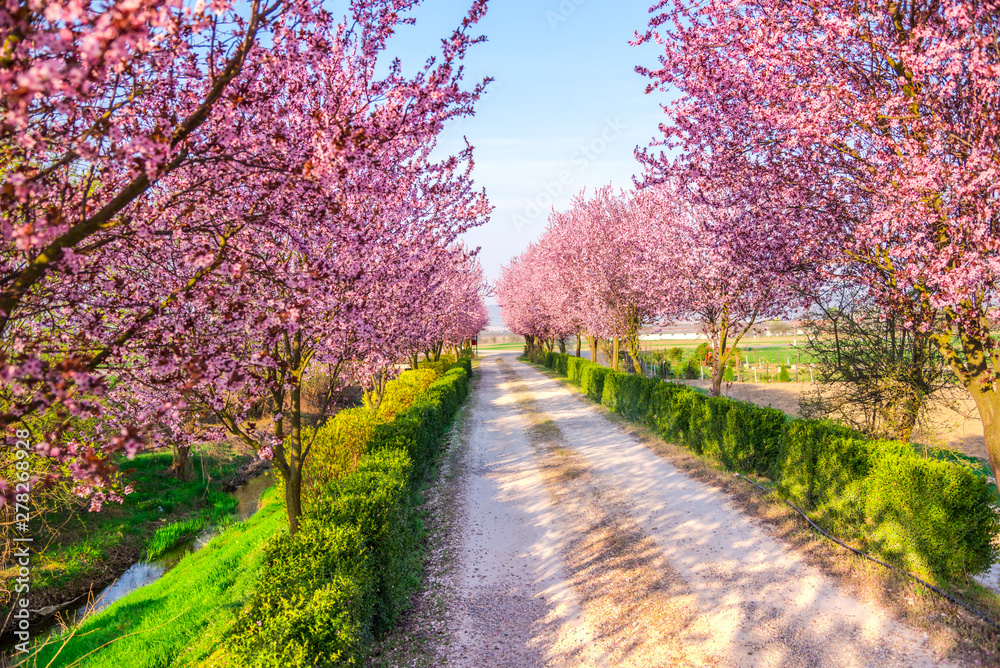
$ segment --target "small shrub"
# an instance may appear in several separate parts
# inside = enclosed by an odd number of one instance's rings
[[[584,366],[592,363],[588,360],[582,358],[570,357],[567,361],[567,366],[566,375],[569,381],[575,385],[580,386],[582,373]]]
[[[700,445],[702,453],[718,459],[723,456],[723,440],[727,425],[726,416],[730,409],[735,404],[731,401],[721,397],[703,397],[694,404],[700,406],[701,411],[699,416],[701,420],[700,424],[695,425],[695,416],[693,412],[691,429],[700,431]]]
[[[791,379],[788,368],[784,365],[781,365],[778,376],[778,381],[784,383],[791,382]]]
[[[288,666],[332,666],[361,662],[372,637],[369,621],[373,595],[369,561],[364,550],[365,539],[358,527],[329,525],[305,519],[295,538],[281,532],[265,546],[265,557],[258,583],[246,608],[238,617],[227,646],[238,665],[273,668]]]
[[[574,358],[567,354],[560,353],[556,358],[555,363],[554,370],[564,376],[568,375],[568,368],[569,360]]]
[[[581,377],[581,388],[591,400],[598,402],[602,401],[605,376],[612,371],[611,370],[596,364],[592,364],[585,367]]]
[[[838,497],[846,487],[855,480],[865,477],[868,471],[869,440],[860,433],[828,420],[791,420],[783,434],[776,469],[771,476],[778,480],[781,493],[794,502],[810,510],[827,503],[828,499]]]

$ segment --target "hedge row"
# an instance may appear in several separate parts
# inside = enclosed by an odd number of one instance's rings
[[[294,538],[283,532],[267,544],[259,583],[236,623],[227,647],[240,666],[330,666],[362,664],[371,641],[389,628],[419,581],[421,525],[416,512],[417,488],[455,414],[467,395],[472,362],[462,359],[388,423],[375,425],[355,471],[328,483],[302,516],[300,528]]]
[[[987,570],[999,554],[994,540],[1000,530],[994,491],[988,480],[962,463],[937,461],[920,456],[910,444],[871,440],[861,433],[828,421],[789,418],[779,410],[724,398],[710,397],[688,386],[611,371],[587,360],[557,353],[547,353],[543,364],[566,377],[589,397],[626,418],[643,422],[667,439],[685,445],[697,453],[718,460],[729,470],[766,476],[775,481],[780,494],[809,512],[835,534],[860,543],[862,548],[924,575],[945,579],[956,579]]]

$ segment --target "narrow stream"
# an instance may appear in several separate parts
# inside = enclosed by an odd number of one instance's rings
[[[199,550],[220,532],[217,527],[209,526],[198,535],[179,544],[154,561],[140,561],[133,564],[113,583],[96,594],[93,601],[80,607],[72,614],[71,619],[75,622],[87,615],[105,608],[114,602],[140,588],[157,580],[179,563],[185,555]],[[231,493],[236,497],[239,504],[236,516],[239,521],[244,521],[254,514],[259,507],[261,494],[275,481],[273,469],[251,480]]]

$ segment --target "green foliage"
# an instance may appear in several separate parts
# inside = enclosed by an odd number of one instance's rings
[[[683,394],[687,388],[681,385],[665,382],[653,382],[650,392],[650,404],[646,420],[650,427],[672,440],[680,440],[680,428],[678,422],[678,413],[675,405],[679,395]]]
[[[330,666],[362,663],[372,639],[385,632],[402,611],[419,580],[422,528],[415,506],[415,492],[460,404],[467,396],[471,365],[456,364],[389,422],[374,424],[356,469],[326,483],[303,515],[300,531],[292,538],[282,532],[268,544],[260,578],[226,646],[240,666]]]
[[[725,424],[720,458],[729,469],[747,473],[754,473],[764,476],[771,474],[775,470],[779,456],[782,437],[786,427],[786,415],[777,409],[756,406],[752,404],[721,399],[714,400],[730,404],[730,409],[725,416]]]
[[[621,382],[625,375],[614,371],[610,371],[604,375],[601,397],[601,403],[606,407],[613,412],[620,412],[620,403],[619,399]]]
[[[154,560],[186,540],[192,538],[206,527],[205,520],[199,517],[177,522],[172,522],[158,529],[146,547],[145,560]]]
[[[726,419],[733,402],[723,398],[715,397],[706,397],[698,394],[694,394],[691,401],[692,411],[690,420],[689,437],[693,448],[702,453],[724,461],[726,463],[725,451],[723,447],[723,439],[726,432],[727,423]]]
[[[568,374],[568,365],[570,357],[568,354],[557,354],[554,363],[553,369],[564,376]]]
[[[295,538],[279,532],[267,545],[263,564],[248,605],[237,618],[227,649],[241,666],[333,665],[346,662],[362,653],[363,645],[371,637],[362,620],[371,604],[372,592],[368,561],[364,556],[364,538],[359,529],[352,526],[330,526],[305,519]]]
[[[567,368],[566,375],[569,381],[575,385],[580,386],[582,378],[583,367],[588,364],[592,364],[590,361],[583,358],[568,356],[567,363]]]
[[[531,362],[544,365],[547,358],[551,353],[545,351],[541,344],[529,345],[526,341],[524,354]]]
[[[656,381],[637,375],[617,373],[618,385],[617,412],[631,419],[642,421],[646,421],[650,412],[651,394],[656,385]],[[605,392],[609,386],[606,382]]]
[[[828,420],[792,420],[788,425],[781,444],[776,475],[781,493],[807,510],[827,508],[845,496],[852,483],[868,475],[872,442],[858,432]]]
[[[779,382],[790,382],[791,379],[787,365],[781,364],[778,379]]]
[[[859,432],[829,421],[790,419],[781,411],[723,398],[709,397],[690,387],[611,371],[585,360],[566,363],[566,374],[574,373],[582,390],[591,398],[624,417],[645,422],[665,438],[683,444],[702,455],[717,460],[730,470],[770,477],[778,483],[778,492],[809,512],[832,533],[853,540],[862,547],[931,578],[956,579],[984,570],[998,557],[995,540],[1000,526],[995,506],[997,495],[980,463],[968,463],[935,451],[921,454],[911,444],[871,440]],[[562,361],[554,356],[551,363],[559,370]]]
[[[593,363],[584,368],[581,378],[581,388],[587,395],[591,399],[598,402],[602,401],[605,377],[611,370]]]
[[[735,373],[733,367],[728,365],[724,370],[723,377],[724,382],[734,382],[735,378]]]
[[[331,485],[304,520],[299,531],[293,538],[281,532],[268,544],[260,578],[250,602],[236,624],[230,649],[240,665],[269,666],[304,665],[339,665],[364,656],[366,647],[375,635],[385,631],[403,605],[408,591],[408,577],[417,570],[415,542],[408,488],[412,462],[405,452],[397,450],[375,453],[367,457],[356,472]]]
[[[303,442],[312,443],[311,454],[304,471],[305,490],[303,496],[303,502],[307,507],[323,487],[331,481],[340,478],[356,469],[364,455],[377,427],[392,421],[399,414],[410,407],[445,371],[440,371],[440,363],[425,363],[417,370],[408,370],[401,373],[399,377],[387,383],[384,395],[376,410],[365,407],[353,408],[342,410],[315,430],[308,427],[303,427]],[[465,360],[457,365],[453,364],[448,368],[457,367],[465,371],[467,362],[471,373],[471,361]]]
[[[1000,528],[996,511],[991,505],[992,493],[986,480],[965,467],[919,458],[911,452],[881,451],[873,464],[865,491],[865,516],[872,530],[868,538],[870,548],[897,561],[918,572],[955,579],[986,570],[997,558],[997,547],[993,539]]]

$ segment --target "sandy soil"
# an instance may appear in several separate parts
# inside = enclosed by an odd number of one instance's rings
[[[454,485],[455,522],[450,530],[452,558],[435,562],[430,577],[448,591],[437,598],[438,620],[423,623],[436,630],[425,659],[391,665],[518,666],[946,666],[934,656],[923,635],[893,620],[884,611],[841,591],[834,583],[727,501],[720,491],[686,476],[612,423],[584,399],[508,355],[487,355],[463,433],[463,463]]]

